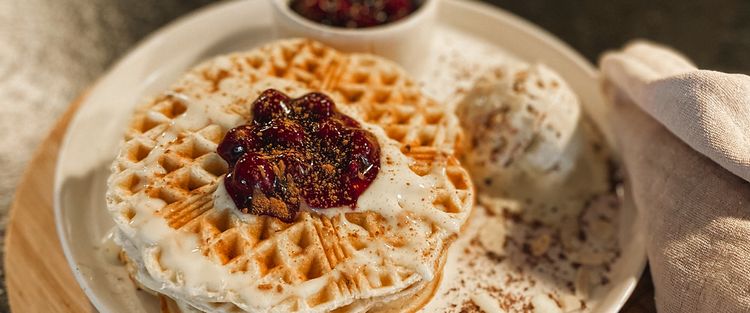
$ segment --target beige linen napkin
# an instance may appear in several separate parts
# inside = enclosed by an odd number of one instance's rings
[[[683,312],[750,312],[750,182],[750,77],[696,69],[689,61],[671,50],[644,42],[637,42],[620,51],[605,54],[599,64],[605,79],[605,89],[613,104],[612,119],[637,206],[646,220],[648,236],[647,250],[656,292],[657,309],[662,313]]]

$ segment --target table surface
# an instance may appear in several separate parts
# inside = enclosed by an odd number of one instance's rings
[[[6,101],[0,108],[0,149],[0,234],[4,233],[7,210],[17,183],[34,149],[69,103],[119,57],[144,36],[177,17],[214,1],[202,0],[4,0],[0,2],[0,98]],[[588,0],[568,1],[546,0],[485,0],[536,23],[561,38],[594,62],[603,51],[619,47],[633,38],[645,38],[671,45],[685,54],[701,67],[732,72],[750,73],[750,0],[685,0],[667,1],[639,0]],[[640,301],[630,303],[625,312],[639,312],[654,305],[648,297],[639,297]],[[4,288],[0,287],[0,312],[8,311]],[[644,283],[635,293],[649,293],[649,286]]]

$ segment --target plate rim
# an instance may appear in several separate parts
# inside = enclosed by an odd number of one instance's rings
[[[527,35],[531,36],[547,44],[584,71],[595,82],[599,76],[595,66],[569,45],[545,29],[515,14],[498,7],[476,0],[436,0],[441,1],[440,8],[444,8],[446,3],[489,17],[494,20],[501,20]],[[56,233],[68,266],[71,270],[78,284],[88,299],[97,310],[108,309],[91,287],[87,279],[77,266],[72,250],[70,241],[66,239],[66,230],[63,224],[63,210],[61,197],[62,153],[69,145],[71,139],[70,130],[80,122],[82,109],[92,100],[88,97],[84,97],[65,130],[65,134],[61,143],[57,161],[55,162],[53,192],[53,205]],[[149,46],[158,45],[160,39],[172,35],[183,27],[205,15],[213,14],[236,7],[241,7],[247,2],[258,2],[267,0],[233,0],[225,2],[215,2],[190,12],[168,23],[149,34],[123,53],[89,88],[87,94],[91,94],[102,82],[112,78],[118,70],[139,57]],[[636,275],[628,284],[617,301],[617,307],[608,308],[614,312],[623,307],[632,294],[646,267],[647,261],[646,251],[644,246]]]
[[[567,58],[573,60],[575,64],[585,69],[588,75],[593,79],[597,79],[599,72],[593,64],[586,59],[570,45],[549,31],[516,14],[499,7],[477,0],[440,0],[438,1],[452,2],[452,5],[461,6],[478,14],[489,15],[496,19],[502,19],[507,21],[514,26],[519,29],[525,30],[525,32],[543,41],[547,42]]]

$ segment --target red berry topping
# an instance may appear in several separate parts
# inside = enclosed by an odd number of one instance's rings
[[[418,0],[293,0],[289,2],[291,9],[307,19],[323,24],[340,27],[355,28],[362,28],[380,25],[392,22],[403,18],[415,11],[419,6],[422,1]]]
[[[226,134],[223,141],[218,146],[217,151],[220,156],[229,163],[232,164],[236,163],[246,152],[251,150],[256,145],[255,140],[257,131],[254,126],[248,125],[243,125],[232,129]]]
[[[273,89],[269,89],[264,92],[254,101],[252,111],[254,118],[253,124],[258,125],[266,123],[275,117],[281,117],[287,115],[291,109],[290,106],[290,98],[281,92]]]
[[[229,131],[217,148],[219,155],[228,163],[230,168],[225,180],[226,189],[237,206],[245,213],[274,216],[286,222],[293,221],[303,201],[310,207],[320,209],[344,206],[354,207],[358,198],[369,186],[376,177],[380,167],[380,148],[374,135],[365,130],[353,119],[339,112],[330,98],[322,93],[310,93],[294,100],[276,90],[268,89],[253,104],[253,121],[248,125],[239,126]]]
[[[261,139],[267,144],[271,144],[289,148],[301,148],[305,143],[307,136],[304,128],[293,120],[284,118],[277,118],[272,120],[261,128],[260,132],[262,137]]]

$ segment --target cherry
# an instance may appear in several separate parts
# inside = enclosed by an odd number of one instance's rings
[[[234,202],[238,208],[245,208],[252,207],[252,191],[245,190],[241,190],[242,186],[235,182],[234,178],[235,174],[231,171],[225,175],[225,188],[227,192],[232,198]]]
[[[397,18],[401,18],[407,15],[415,9],[414,5],[415,5],[412,1],[408,0],[391,0],[384,2],[384,11],[389,15]]]
[[[232,171],[234,182],[239,191],[252,195],[257,187],[264,193],[272,193],[273,191],[276,179],[276,174],[274,170],[274,165],[271,160],[257,153],[250,152],[241,157],[234,166]]]
[[[366,159],[372,159],[379,155],[379,146],[372,144],[377,142],[375,137],[370,133],[364,130],[359,129],[353,131],[351,135],[352,157],[363,157]]]
[[[334,101],[327,96],[321,93],[309,93],[300,98],[294,100],[294,104],[299,112],[303,117],[307,117],[315,119],[324,119],[330,117],[334,112]]]
[[[276,144],[285,146],[286,147],[299,147],[305,143],[306,135],[304,128],[291,119],[275,119],[270,121],[270,123],[261,129],[262,137],[263,135],[265,141],[270,141]]]
[[[289,2],[291,9],[307,19],[323,24],[340,27],[355,28],[362,28],[376,26],[392,22],[403,18],[415,11],[421,2],[417,0],[293,0]]]
[[[293,221],[303,201],[312,208],[321,209],[344,206],[355,207],[358,198],[369,186],[376,177],[380,166],[380,148],[375,136],[362,128],[358,122],[338,111],[332,99],[321,93],[310,93],[294,100],[279,91],[270,89],[263,92],[259,98],[253,102],[253,119],[250,124],[239,126],[229,131],[217,148],[217,152],[229,165],[229,172],[225,178],[226,189],[239,209],[245,213],[274,216],[286,222]]]
[[[289,97],[277,90],[273,89],[269,89],[260,94],[258,99],[255,100],[252,105],[252,111],[254,119],[257,123],[264,123],[269,121],[275,117],[286,115],[290,112],[289,101]]]
[[[335,140],[341,137],[344,130],[345,132],[344,125],[335,119],[327,119],[321,122],[316,134],[321,140],[330,141]]]
[[[251,125],[243,125],[232,129],[227,133],[217,149],[218,154],[229,163],[235,163],[243,155],[254,147],[257,129]]]
[[[347,175],[351,186],[350,190],[350,197],[358,198],[375,178],[378,172],[379,166],[371,161],[379,158],[380,153],[380,149],[378,145],[373,145],[373,142],[376,142],[374,136],[370,133],[363,130],[355,130],[351,136],[352,146],[351,158],[347,167]]]

